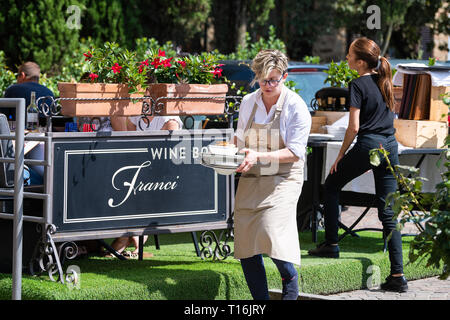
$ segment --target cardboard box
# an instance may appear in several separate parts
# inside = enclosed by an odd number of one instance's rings
[[[443,121],[448,122],[448,117],[449,107],[443,102],[443,98],[442,94],[450,92],[450,87],[438,86],[440,87],[432,87],[430,99],[430,115],[429,120],[438,121]]]
[[[394,112],[399,115],[401,103],[403,95],[403,87],[393,87],[394,103]]]
[[[437,149],[443,147],[445,139],[448,133],[448,127],[446,122],[422,120],[412,120],[394,119],[394,125],[396,132],[395,136],[398,142],[407,147],[420,148],[433,148]]]
[[[315,114],[316,117],[326,117],[327,121],[326,125],[330,125],[334,123],[350,112],[346,111],[316,111]]]
[[[312,116],[311,134],[312,133],[325,133],[326,130],[325,129],[323,126],[327,125],[327,118],[324,116]]]
[[[430,106],[429,115],[428,119],[432,121],[440,121],[447,122],[449,109],[447,105],[444,104],[442,94],[450,92],[450,87],[440,86],[437,87],[432,85],[430,95]],[[395,111],[398,114],[400,110],[400,105],[402,100],[403,92],[403,87],[394,87]]]

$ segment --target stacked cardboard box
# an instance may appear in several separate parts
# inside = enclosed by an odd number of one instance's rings
[[[448,133],[448,106],[444,104],[442,94],[450,91],[450,87],[441,86],[437,87],[431,85],[431,77],[427,74],[404,74],[403,83],[403,87],[394,88],[395,110],[399,119],[395,119],[394,126],[396,129],[396,137],[399,142],[405,146],[417,148],[441,148]]]

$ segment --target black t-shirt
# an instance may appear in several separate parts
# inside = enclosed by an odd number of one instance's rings
[[[349,86],[350,102],[350,106],[360,109],[360,118],[359,116],[360,125],[358,135],[370,134],[371,133],[387,135],[391,135],[395,133],[395,128],[393,127],[394,115],[389,109],[386,104],[377,83],[378,75],[372,75],[362,76],[350,82]]]
[[[31,92],[34,91],[36,96],[36,100],[41,97],[50,96],[54,96],[52,91],[46,87],[38,83],[34,82],[26,82],[18,84],[14,84],[8,87],[5,91],[5,98],[25,98],[25,108],[30,104]],[[15,108],[0,108],[0,112],[5,114],[9,120],[15,121]],[[43,100],[50,106],[51,104],[51,99],[50,99],[43,99],[39,101],[39,107]],[[40,113],[39,115],[41,119],[45,120],[45,116]]]

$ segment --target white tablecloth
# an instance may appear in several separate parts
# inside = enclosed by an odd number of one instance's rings
[[[423,74],[425,73],[431,75],[432,86],[450,86],[450,71],[429,71],[425,70],[423,71],[402,69],[400,64],[398,65],[397,70],[393,78],[393,85],[399,86],[403,86],[403,74]],[[404,64],[405,66],[418,67],[428,67],[424,64],[414,63]]]

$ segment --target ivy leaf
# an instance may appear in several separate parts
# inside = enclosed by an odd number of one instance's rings
[[[380,154],[379,153],[377,149],[374,149],[370,151],[370,163],[374,166],[379,166],[381,162]]]

